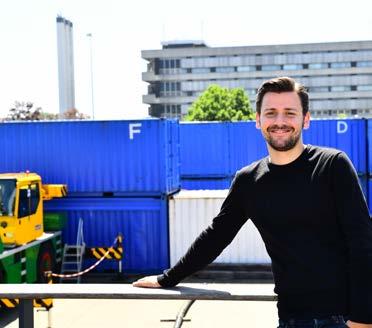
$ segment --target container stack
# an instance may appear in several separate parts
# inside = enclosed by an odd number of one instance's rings
[[[224,199],[227,195],[227,190],[215,190],[217,189],[228,189],[236,171],[252,162],[267,156],[267,149],[260,130],[256,129],[255,122],[217,123],[204,123],[180,123],[181,149],[181,184],[183,190],[172,196],[169,205],[170,259],[170,264],[174,265],[201,231],[207,227],[218,213]],[[304,143],[309,144],[336,148],[344,151],[352,161],[357,171],[361,186],[368,200],[368,183],[372,185],[372,178],[367,182],[367,121],[363,119],[348,119],[346,120],[317,120],[311,121],[311,129],[303,131]],[[242,228],[235,239],[214,262],[229,264],[269,264],[270,260],[262,240],[252,222],[248,221]],[[369,163],[372,163],[372,150],[369,153]],[[368,125],[372,136],[372,120]],[[368,172],[372,172],[372,164],[370,164]],[[211,190],[195,190],[197,189],[213,189]],[[372,206],[372,196],[369,201]]]
[[[245,122],[223,123],[214,122],[210,123],[180,123],[181,159],[181,183],[182,189],[228,189],[236,171],[252,162],[267,156],[266,146],[260,131],[255,126],[255,122]],[[357,170],[365,197],[368,198],[367,143],[367,121],[363,119],[354,119],[330,120],[312,120],[310,129],[303,131],[304,144],[309,144],[336,148],[344,151],[349,157]]]
[[[87,247],[110,247],[118,233],[122,233],[124,237],[124,250],[123,267],[126,272],[158,272],[169,267],[168,215],[168,196],[180,188],[179,171],[179,126],[177,121],[163,120],[137,120],[133,121],[71,121],[8,123],[0,125],[0,129],[4,137],[0,141],[3,159],[0,163],[0,172],[18,172],[26,170],[40,174],[44,183],[62,183],[68,185],[68,197],[45,202],[45,211],[68,213],[68,222],[63,232],[64,241],[70,244],[76,243],[78,222],[81,217],[84,223],[84,239]],[[117,263],[104,261],[100,268],[104,269],[117,268]]]
[[[266,147],[259,130],[256,129],[254,122],[218,123],[220,122],[203,122],[199,123],[180,123],[181,167],[181,183],[182,189],[196,190],[197,189],[228,189],[237,170],[267,155]]]
[[[180,130],[181,167],[181,185],[182,189],[224,189],[228,188],[231,182],[229,163],[229,148],[228,135],[229,123],[206,122],[204,123],[180,123]]]

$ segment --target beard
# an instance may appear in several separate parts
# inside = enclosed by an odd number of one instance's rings
[[[266,134],[265,132],[264,137],[266,141],[274,150],[282,152],[287,151],[292,149],[296,146],[299,141],[301,137],[301,131],[297,133],[292,132],[296,131],[292,127],[285,125],[277,126],[279,125],[273,125],[268,128]],[[282,130],[293,133],[288,137],[286,139],[276,138],[269,133],[277,130]]]

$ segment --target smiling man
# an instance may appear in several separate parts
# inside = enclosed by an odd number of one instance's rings
[[[338,328],[342,327],[359,328],[372,328],[372,222],[355,170],[346,155],[338,150],[302,144],[302,129],[309,127],[310,120],[308,95],[304,87],[287,76],[266,81],[259,89],[256,102],[256,124],[266,140],[269,156],[238,171],[225,201],[211,225],[203,231],[176,265],[159,276],[144,277],[133,284],[139,287],[167,287],[176,285],[183,279],[213,261],[233,239],[245,222],[250,218],[261,234],[271,259],[278,302],[279,328]]]

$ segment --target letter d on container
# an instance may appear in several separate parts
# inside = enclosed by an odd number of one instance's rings
[[[348,128],[348,124],[344,121],[337,121],[337,132],[338,134],[345,133],[347,132]]]
[[[132,141],[134,138],[134,134],[136,133],[140,133],[141,131],[140,129],[136,129],[136,128],[140,128],[142,125],[142,123],[132,123],[130,124],[129,125],[129,137]]]

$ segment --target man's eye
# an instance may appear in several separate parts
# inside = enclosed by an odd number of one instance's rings
[[[294,112],[288,112],[287,115],[290,116],[294,116],[297,114]]]
[[[274,112],[266,112],[266,116],[270,116],[268,117],[274,116]]]

